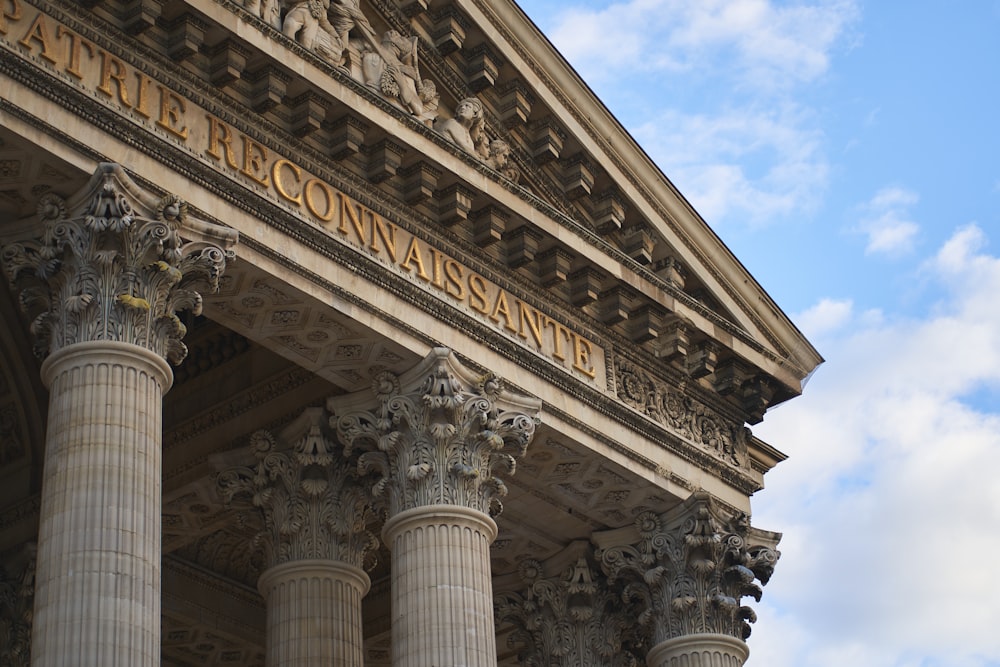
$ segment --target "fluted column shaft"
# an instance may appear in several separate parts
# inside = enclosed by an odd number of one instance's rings
[[[712,633],[703,633],[674,638],[662,642],[649,651],[647,658],[647,667],[742,667],[750,654],[746,643],[732,636]]]
[[[487,515],[474,509],[457,506],[435,505],[406,510],[391,518],[385,525],[383,535],[392,552],[392,663],[394,667],[495,667],[497,662],[489,548],[497,533],[496,523]]]
[[[33,667],[160,667],[161,427],[162,397],[173,379],[169,367],[159,355],[129,343],[97,341],[73,344],[52,354],[42,366],[42,377],[50,392],[36,578],[36,594],[32,638]]]
[[[267,604],[266,661],[267,667],[363,667],[362,598],[370,588],[370,580],[363,570],[341,562],[326,560],[299,560],[271,567],[259,578],[258,586]]]

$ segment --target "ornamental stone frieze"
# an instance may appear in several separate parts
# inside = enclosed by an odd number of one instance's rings
[[[533,559],[523,560],[518,569],[521,585],[521,591],[495,595],[494,599],[497,623],[510,622],[515,628],[509,640],[511,645],[520,647],[518,654],[520,664],[530,667],[632,667],[642,663],[642,654],[634,644],[637,639],[628,605],[623,604],[619,593],[610,587],[602,572],[591,564],[591,560],[577,542],[564,552],[581,552],[575,562],[563,563],[548,577],[545,570],[560,554],[543,564]]]
[[[254,539],[254,546],[264,548],[266,567],[302,560],[329,560],[343,562],[358,568],[370,565],[378,544],[374,535],[366,528],[377,519],[370,504],[369,486],[357,475],[357,463],[344,457],[327,426],[327,417],[321,408],[309,408],[277,436],[267,431],[258,431],[251,436],[250,448],[256,461],[251,465],[230,468],[219,474],[218,485],[226,503],[241,509],[242,520],[254,523],[262,522],[263,527]]]
[[[181,340],[186,330],[176,313],[187,309],[200,314],[203,290],[215,291],[227,260],[233,257],[236,232],[189,217],[186,202],[175,196],[156,197],[139,188],[118,164],[101,163],[88,185],[68,200],[49,193],[40,199],[37,214],[42,239],[10,243],[3,248],[2,259],[8,278],[20,294],[21,306],[34,318],[30,327],[36,338],[35,351],[42,358],[73,344],[91,341],[114,341],[134,344],[178,365],[187,353]]]
[[[724,416],[687,395],[682,391],[656,379],[641,369],[619,358],[614,359],[614,375],[616,392],[619,399],[685,440],[695,443],[712,456],[734,467],[745,468],[749,467],[748,454],[748,444],[751,438],[750,429]]]
[[[611,581],[624,587],[623,597],[642,608],[637,620],[649,633],[654,648],[666,641],[698,634],[722,635],[739,640],[747,639],[756,616],[751,608],[742,604],[742,598],[749,596],[759,601],[780,554],[774,548],[781,535],[751,528],[746,514],[727,515],[705,492],[697,492],[675,508],[661,515],[646,511],[638,516],[628,544],[614,544],[624,537],[621,531],[613,531],[593,538],[601,547],[596,554]]]
[[[372,492],[386,503],[390,517],[408,509],[438,505],[460,506],[495,515],[502,510],[501,499],[508,489],[498,475],[514,473],[517,458],[523,455],[534,434],[541,401],[505,391],[499,378],[492,374],[477,375],[459,364],[449,350],[437,347],[419,366],[402,377],[386,372],[375,378],[372,395],[350,399],[333,398],[327,403],[346,453],[363,450],[358,462],[362,470],[378,475]],[[374,403],[374,409],[355,409],[357,402]]]

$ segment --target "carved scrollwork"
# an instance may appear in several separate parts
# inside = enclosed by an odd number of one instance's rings
[[[583,556],[556,577],[545,577],[541,563],[529,559],[520,563],[519,572],[525,587],[524,592],[500,594],[493,599],[498,623],[509,622],[515,627],[509,641],[512,646],[520,646],[519,657],[520,664],[535,667],[632,667],[643,662],[637,657],[642,648],[631,643],[635,639],[628,608],[608,586],[600,572],[592,568]]]
[[[373,382],[375,410],[348,410],[335,418],[338,436],[345,444],[345,451],[363,450],[358,463],[363,473],[374,472],[378,479],[372,492],[387,504],[390,515],[415,507],[438,504],[458,505],[496,514],[503,510],[500,500],[508,490],[498,474],[513,474],[517,458],[523,455],[534,434],[537,421],[534,415],[515,409],[504,409],[505,395],[499,377],[487,375],[470,382],[459,378],[441,350],[435,350],[427,371],[415,386],[402,386],[400,378],[390,373],[381,373]],[[336,413],[336,402],[329,405]]]
[[[685,395],[680,391],[654,379],[645,372],[617,358],[614,364],[617,393],[620,400],[659,423],[683,439],[695,442],[706,451],[733,466],[744,468],[748,466],[748,451],[749,429],[724,417],[713,410]]]
[[[623,599],[638,604],[642,611],[638,617],[640,625],[650,628],[654,645],[671,638],[700,633],[716,633],[746,639],[757,616],[750,607],[742,605],[742,598],[749,596],[760,602],[762,592],[761,586],[768,581],[780,554],[769,544],[756,544],[746,514],[724,517],[706,493],[696,493],[680,506],[664,515],[645,512],[636,518],[638,540],[634,544],[603,549],[598,555],[609,579],[623,586]]]
[[[325,431],[325,420],[320,409],[308,409],[293,427],[305,431],[288,446],[266,431],[257,431],[251,438],[250,448],[255,459],[254,465],[230,468],[220,473],[217,483],[226,502],[241,509],[243,520],[264,524],[252,543],[264,550],[267,567],[296,560],[311,559],[337,560],[358,567],[373,567],[378,541],[367,528],[376,519],[367,491],[367,486],[358,476],[356,462],[345,459]]]
[[[50,194],[39,201],[38,215],[43,231],[42,238],[4,246],[1,257],[9,280],[20,292],[20,305],[34,317],[30,328],[36,339],[35,350],[40,357],[77,342],[100,340],[128,342],[149,349],[177,365],[187,353],[181,340],[187,331],[176,313],[185,310],[200,313],[203,291],[215,292],[236,238],[235,232],[188,219],[186,203],[173,196],[157,199],[139,190],[118,165],[102,164],[86,188],[68,202]]]

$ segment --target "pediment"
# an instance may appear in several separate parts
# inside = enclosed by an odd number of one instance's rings
[[[122,45],[122,73],[130,59],[175,63],[157,70],[177,80],[176,98],[160,89],[158,132],[175,141],[182,131],[171,105],[197,104],[212,115],[207,155],[253,187],[281,174],[301,187],[300,174],[310,170],[390,220],[397,212],[442,240],[474,266],[510,284],[511,294],[532,294],[572,314],[587,331],[634,366],[675,383],[701,385],[756,423],[768,406],[794,396],[822,358],[512,0],[88,0],[82,3],[45,3],[47,12],[83,35],[110,27],[137,36],[134,44]],[[132,84],[114,68],[102,73],[96,96],[154,118],[135,90],[127,101],[122,90]],[[303,203],[288,183],[267,193],[282,204]],[[265,146],[283,148],[284,172],[265,165]],[[47,37],[28,28],[21,46],[41,51]],[[63,69],[76,76],[69,60]]]

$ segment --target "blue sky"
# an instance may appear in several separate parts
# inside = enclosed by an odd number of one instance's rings
[[[839,0],[577,0],[523,0],[521,5],[828,361],[812,377],[804,395],[770,412],[753,431],[792,457],[768,475],[767,488],[753,498],[755,525],[784,532],[781,562],[757,609],[760,619],[751,638],[749,667],[1000,667],[1000,581],[993,573],[1000,550],[1000,157],[1000,1],[974,0],[952,3]]]

